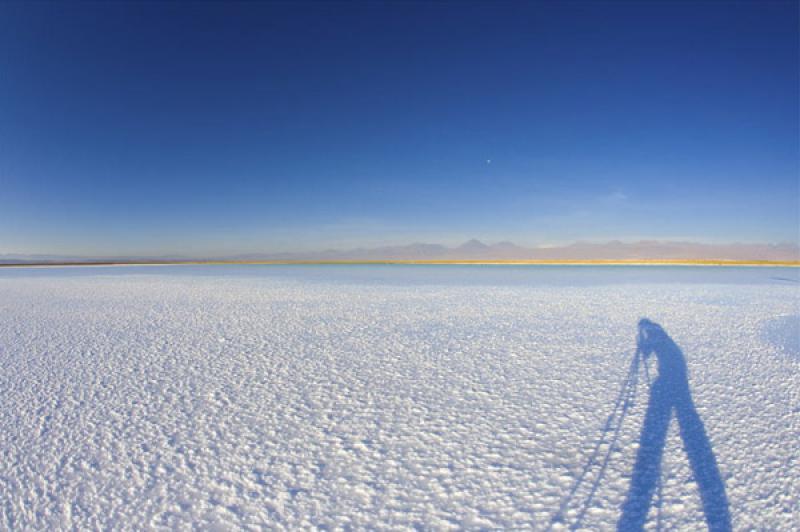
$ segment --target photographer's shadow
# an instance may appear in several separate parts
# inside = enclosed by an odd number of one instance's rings
[[[639,333],[637,343],[638,354],[646,361],[651,355],[657,356],[659,372],[651,387],[648,405],[630,485],[617,528],[623,531],[643,529],[661,474],[661,465],[667,433],[673,410],[678,422],[681,436],[701,498],[707,526],[713,531],[731,531],[729,505],[724,486],[710,442],[694,404],[688,383],[686,362],[681,350],[659,325],[643,318],[639,323]]]

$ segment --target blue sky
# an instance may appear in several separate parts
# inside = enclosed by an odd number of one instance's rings
[[[454,244],[472,237],[536,245],[586,240],[678,239],[711,242],[797,242],[800,218],[798,110],[798,8],[796,2],[594,2],[217,4],[157,3],[0,3],[0,253],[139,254],[216,254],[381,245],[424,241]]]

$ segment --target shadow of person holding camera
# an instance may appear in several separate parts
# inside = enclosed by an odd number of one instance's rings
[[[682,352],[661,326],[647,319],[642,319],[639,323],[637,343],[637,354],[646,362],[651,355],[658,359],[658,377],[653,381],[650,391],[649,400],[629,489],[617,527],[621,531],[642,530],[661,475],[661,464],[669,425],[673,412],[679,425],[680,433],[700,495],[707,525],[711,531],[731,531],[729,505],[724,486],[710,442],[694,404],[689,386],[686,362]]]

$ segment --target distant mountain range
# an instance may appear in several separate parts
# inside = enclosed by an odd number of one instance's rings
[[[800,246],[791,243],[775,244],[709,244],[686,242],[645,240],[633,242],[612,241],[603,243],[577,242],[569,245],[554,247],[521,247],[507,241],[489,244],[473,239],[455,247],[448,247],[440,244],[414,243],[407,245],[312,252],[244,254],[200,259],[178,256],[125,256],[91,257],[48,255],[0,255],[0,264],[22,264],[122,262],[172,262],[206,260],[221,261],[464,261],[587,260],[712,260],[735,261],[800,261]]]

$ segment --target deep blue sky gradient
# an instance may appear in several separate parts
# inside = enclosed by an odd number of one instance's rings
[[[797,242],[800,204],[798,115],[798,7],[796,2],[590,2],[408,3],[0,3],[0,253],[143,254],[207,255],[433,241],[452,244],[473,237],[532,245],[587,240],[656,238],[720,242]]]

